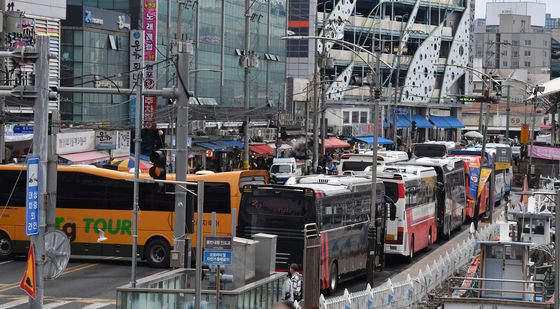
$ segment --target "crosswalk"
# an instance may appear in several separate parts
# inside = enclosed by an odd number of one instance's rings
[[[106,309],[115,308],[115,301],[108,299],[98,299],[76,298],[64,298],[60,299],[48,298],[44,302],[43,309],[52,309],[56,308],[65,309],[71,309],[75,308],[86,309]],[[28,308],[28,297],[20,296],[7,297],[5,296],[0,299],[0,309],[21,308]]]

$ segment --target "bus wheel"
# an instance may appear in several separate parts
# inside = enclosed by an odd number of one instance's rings
[[[330,279],[330,283],[328,293],[330,295],[334,295],[336,292],[338,285],[338,268],[337,263],[333,263],[331,269]]]
[[[414,253],[414,234],[411,238],[410,247],[410,251],[409,255],[407,259],[407,261],[410,265],[413,261]]]
[[[13,245],[11,240],[8,235],[2,232],[0,232],[0,260],[10,259],[12,257],[13,253]]]
[[[170,245],[165,240],[160,238],[156,238],[149,241],[146,247],[145,255],[147,262],[151,267],[160,268],[168,267],[170,260]]]

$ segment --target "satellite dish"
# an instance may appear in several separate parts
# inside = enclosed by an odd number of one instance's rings
[[[65,233],[59,230],[57,230],[45,233],[45,254],[44,277],[48,280],[56,279],[66,269],[70,256],[70,241]]]

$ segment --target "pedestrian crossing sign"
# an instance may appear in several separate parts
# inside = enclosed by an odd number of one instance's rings
[[[23,277],[20,283],[20,288],[24,290],[29,296],[35,299],[36,295],[35,274],[35,261],[34,250],[32,245],[30,245],[28,253],[27,267]]]

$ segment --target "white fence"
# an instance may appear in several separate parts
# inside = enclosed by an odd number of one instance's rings
[[[411,308],[418,302],[425,298],[428,292],[442,285],[455,271],[464,266],[471,261],[472,256],[479,251],[475,238],[471,236],[456,246],[451,252],[447,251],[431,264],[426,265],[425,270],[420,270],[418,274],[415,278],[408,277],[405,282],[392,283],[389,278],[385,284],[375,288],[371,288],[368,284],[367,290],[358,292],[350,293],[345,289],[343,296],[326,299],[321,294],[320,303],[320,309],[351,309],[374,308]],[[476,235],[478,240],[488,240],[499,232],[498,225],[494,224],[483,227]]]

